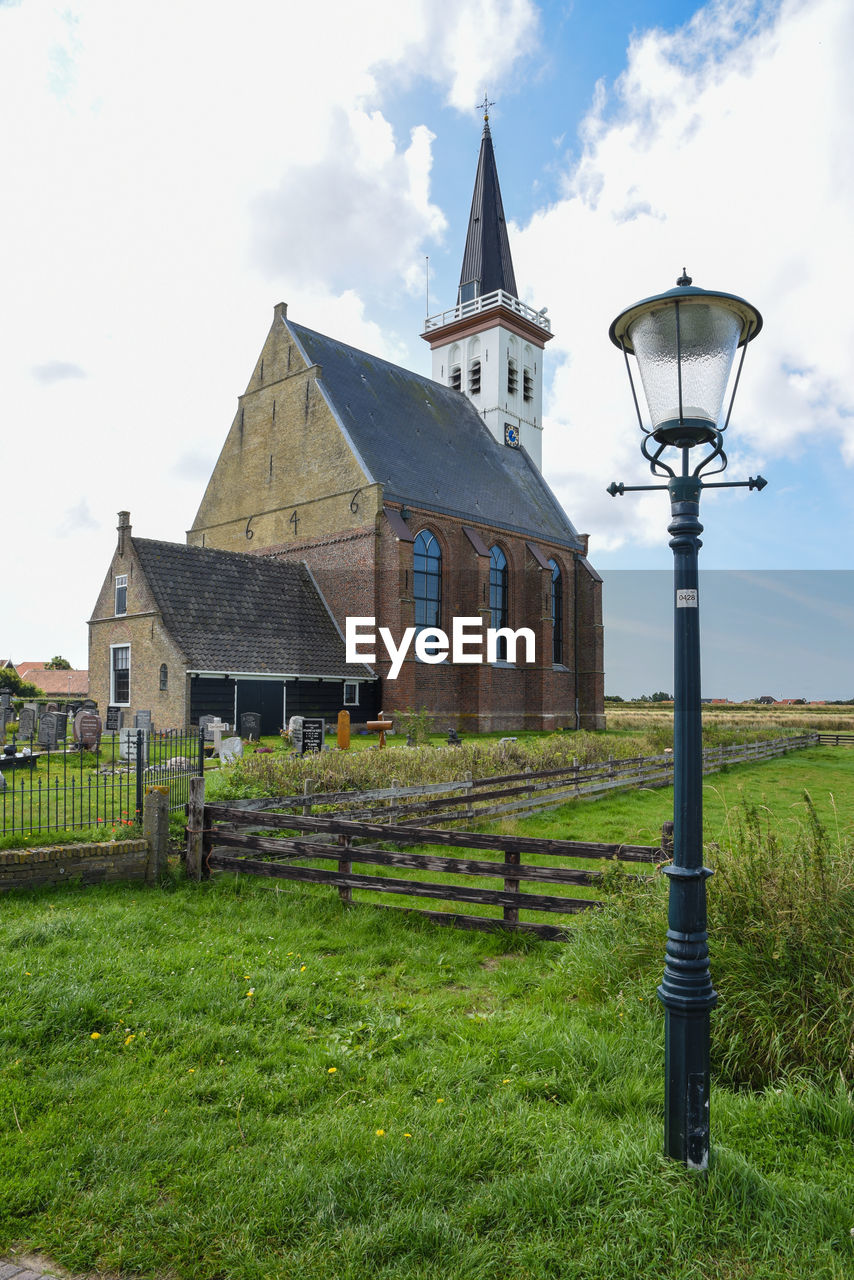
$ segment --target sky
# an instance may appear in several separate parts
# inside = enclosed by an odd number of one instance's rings
[[[622,359],[607,338],[610,321],[633,301],[672,287],[684,266],[700,286],[741,294],[762,312],[765,327],[749,349],[728,434],[729,480],[764,474],[768,488],[704,494],[704,571],[829,572],[850,602],[854,425],[852,273],[854,8],[848,0],[608,0],[457,0],[453,7],[423,1],[245,0],[239,7],[208,1],[0,0],[0,173],[0,373],[7,574],[0,613],[0,654],[17,662],[63,655],[86,666],[86,625],[115,545],[116,512],[127,509],[138,535],[182,542],[280,300],[296,321],[429,375],[429,348],[420,338],[425,316],[454,305],[481,132],[485,92],[520,296],[548,312],[555,336],[546,349],[543,472],[578,529],[590,534],[590,558],[606,580],[606,627],[625,613],[619,591],[631,572],[669,569],[666,494],[607,495],[610,481],[649,482]],[[761,640],[781,629],[748,604],[741,625]],[[825,697],[848,697],[854,682],[828,665]],[[809,613],[822,591],[803,592],[790,609]],[[850,636],[851,607],[832,624]]]

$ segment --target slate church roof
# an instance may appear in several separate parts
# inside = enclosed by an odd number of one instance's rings
[[[345,642],[306,566],[252,555],[132,537],[132,544],[170,636],[186,656],[188,671],[233,674],[325,676],[352,679],[374,679],[374,674],[366,665],[345,663]]]
[[[544,538],[583,552],[583,542],[527,452],[497,443],[470,401],[460,392],[288,320],[283,319],[308,364],[322,366],[317,383],[371,483],[383,483],[385,499],[421,507],[535,538]]]

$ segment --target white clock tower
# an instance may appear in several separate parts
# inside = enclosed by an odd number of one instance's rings
[[[537,312],[518,298],[488,118],[486,113],[456,307],[428,318],[422,336],[432,347],[432,379],[461,391],[471,400],[496,440],[510,447],[524,447],[539,469],[542,465],[542,362],[545,343],[553,336],[545,307]]]

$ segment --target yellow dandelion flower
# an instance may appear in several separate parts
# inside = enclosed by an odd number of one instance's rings
[[[444,1102],[444,1098],[440,1097],[438,1098],[437,1099],[437,1103],[439,1103],[440,1104]]]
[[[376,1136],[380,1137],[385,1136],[385,1130],[381,1128],[380,1128],[375,1131],[376,1132]]]
[[[337,1073],[337,1068],[333,1066],[329,1068],[328,1069],[328,1074],[332,1074]]]
[[[195,1072],[195,1069],[193,1068],[189,1068],[188,1071],[189,1074],[191,1074]]]
[[[100,1033],[96,1031],[94,1031],[90,1036],[91,1039],[96,1040],[100,1038]]]
[[[303,964],[300,969],[300,972],[302,972],[306,969],[306,965]]]
[[[404,1138],[412,1139],[410,1138],[412,1137],[411,1133],[406,1132],[403,1134]]]
[[[254,988],[250,988],[246,993],[246,997],[249,998],[254,996]]]
[[[502,1082],[502,1083],[506,1084],[511,1082],[510,1078],[504,1078]]]
[[[124,1041],[125,1046],[129,1045],[133,1040],[136,1036],[133,1034],[129,1034]]]

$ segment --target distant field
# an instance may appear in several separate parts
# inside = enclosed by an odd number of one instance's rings
[[[813,704],[794,706],[747,704],[728,704],[703,706],[703,723],[724,728],[767,729],[779,728],[787,731],[854,732],[854,705],[831,705]],[[625,732],[643,732],[673,715],[673,702],[659,703],[606,703],[607,730]]]

